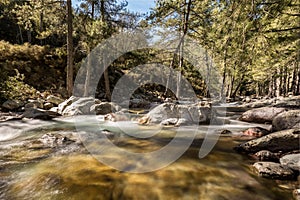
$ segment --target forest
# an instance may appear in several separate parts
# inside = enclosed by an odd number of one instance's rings
[[[77,4],[71,1],[39,0],[19,1],[1,0],[0,5],[0,31],[1,100],[22,98],[32,95],[38,91],[56,93],[66,97],[71,95],[74,80],[83,60],[98,44],[116,34],[130,32],[134,29],[160,27],[176,31],[183,37],[191,37],[206,50],[206,54],[212,59],[218,71],[222,76],[222,85],[220,96],[232,99],[242,96],[258,97],[263,96],[274,97],[300,94],[299,38],[299,9],[299,2],[295,0],[284,0],[218,1],[205,0],[201,1],[187,0],[157,0],[154,8],[149,13],[135,13],[128,10],[126,1],[110,0],[84,0]],[[179,55],[183,45],[179,43],[178,48],[171,52],[163,53],[154,49],[144,49],[124,54],[106,70],[101,81],[98,94],[109,101],[111,91],[120,76],[130,69],[138,65],[152,62],[161,63],[180,72],[188,79],[198,96],[209,96],[205,82],[205,78],[198,73]],[[163,90],[158,86],[148,86],[152,91]]]
[[[130,200],[134,199],[161,200],[253,200],[300,200],[300,19],[300,0],[86,0],[0,0],[0,200],[95,200]],[[142,13],[137,7],[144,8]]]

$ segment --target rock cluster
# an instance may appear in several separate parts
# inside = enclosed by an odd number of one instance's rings
[[[209,124],[211,119],[215,116],[215,115],[211,108],[207,106],[202,106],[197,104],[193,104],[183,105],[172,103],[164,103],[160,105],[159,105],[153,109],[147,114],[139,120],[140,124],[146,124],[150,123],[166,125],[172,125],[193,124]]]

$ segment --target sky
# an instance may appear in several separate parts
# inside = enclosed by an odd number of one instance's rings
[[[145,13],[150,11],[150,8],[155,6],[155,4],[154,0],[127,0],[128,4],[127,9],[131,11],[136,12]],[[79,4],[80,0],[73,0],[73,5]]]
[[[128,1],[128,4],[127,8],[131,11],[143,13],[149,12],[151,7],[154,7],[155,5],[155,4],[154,0],[126,0]]]

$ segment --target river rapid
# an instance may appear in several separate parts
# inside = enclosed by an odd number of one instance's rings
[[[152,172],[142,173],[131,173],[119,171],[100,162],[95,154],[91,155],[87,149],[94,148],[102,148],[96,143],[83,141],[90,130],[94,133],[95,141],[105,135],[105,139],[110,141],[119,148],[129,151],[139,153],[151,152],[162,148],[171,141],[178,131],[189,132],[192,127],[164,127],[159,129],[150,126],[130,129],[133,135],[153,130],[158,132],[151,138],[137,138],[123,134],[119,130],[118,126],[131,127],[132,122],[123,122],[118,124],[113,122],[102,122],[97,125],[89,120],[89,116],[81,116],[80,120],[72,118],[60,118],[52,121],[24,120],[9,121],[0,123],[0,199],[11,200],[20,199],[29,200],[51,199],[55,200],[110,199],[176,199],[227,200],[275,200],[292,199],[292,191],[298,183],[291,181],[277,181],[258,177],[252,170],[251,166],[255,161],[245,155],[238,154],[232,149],[245,140],[240,135],[241,131],[249,127],[253,127],[258,125],[238,121],[230,119],[228,124],[212,127],[216,130],[230,130],[232,134],[222,134],[211,152],[206,157],[199,159],[198,154],[207,130],[209,126],[205,125],[198,127],[195,139],[185,153],[177,160],[168,166]],[[124,163],[124,170],[133,168],[137,165],[151,165],[151,163],[132,163],[129,158],[124,158],[120,155],[109,154],[111,160]]]

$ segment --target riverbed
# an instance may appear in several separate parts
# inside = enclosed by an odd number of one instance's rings
[[[180,127],[142,127],[130,136],[117,132],[113,122],[102,122],[97,126],[85,117],[80,117],[80,123],[72,118],[64,118],[51,121],[29,120],[10,121],[1,123],[0,146],[0,199],[14,200],[19,199],[101,199],[171,199],[232,200],[273,200],[292,199],[292,192],[298,183],[294,181],[277,181],[258,177],[253,171],[250,165],[256,162],[246,155],[238,154],[232,149],[245,139],[238,134],[243,130],[258,125],[232,120],[227,124],[213,127],[214,130],[228,130],[233,133],[219,135],[218,141],[209,154],[203,158],[199,159],[199,150],[206,136],[206,130],[210,127],[203,125],[197,128],[192,126]],[[158,170],[142,173],[128,173],[140,165],[146,165],[151,166],[151,162],[143,161],[134,162],[129,158],[122,155],[110,154],[105,155],[107,159],[124,164],[124,169],[120,171],[102,163],[98,156],[103,156],[98,149],[104,148],[99,145],[97,137],[108,140],[117,147],[129,152],[140,153],[148,153],[161,149],[172,141],[178,132],[187,134],[193,130],[195,137],[185,153],[174,162]],[[132,137],[146,131],[155,130],[156,134],[149,138],[137,137]],[[93,133],[94,140],[86,140],[91,138],[86,136]],[[91,153],[91,148],[96,150]]]

